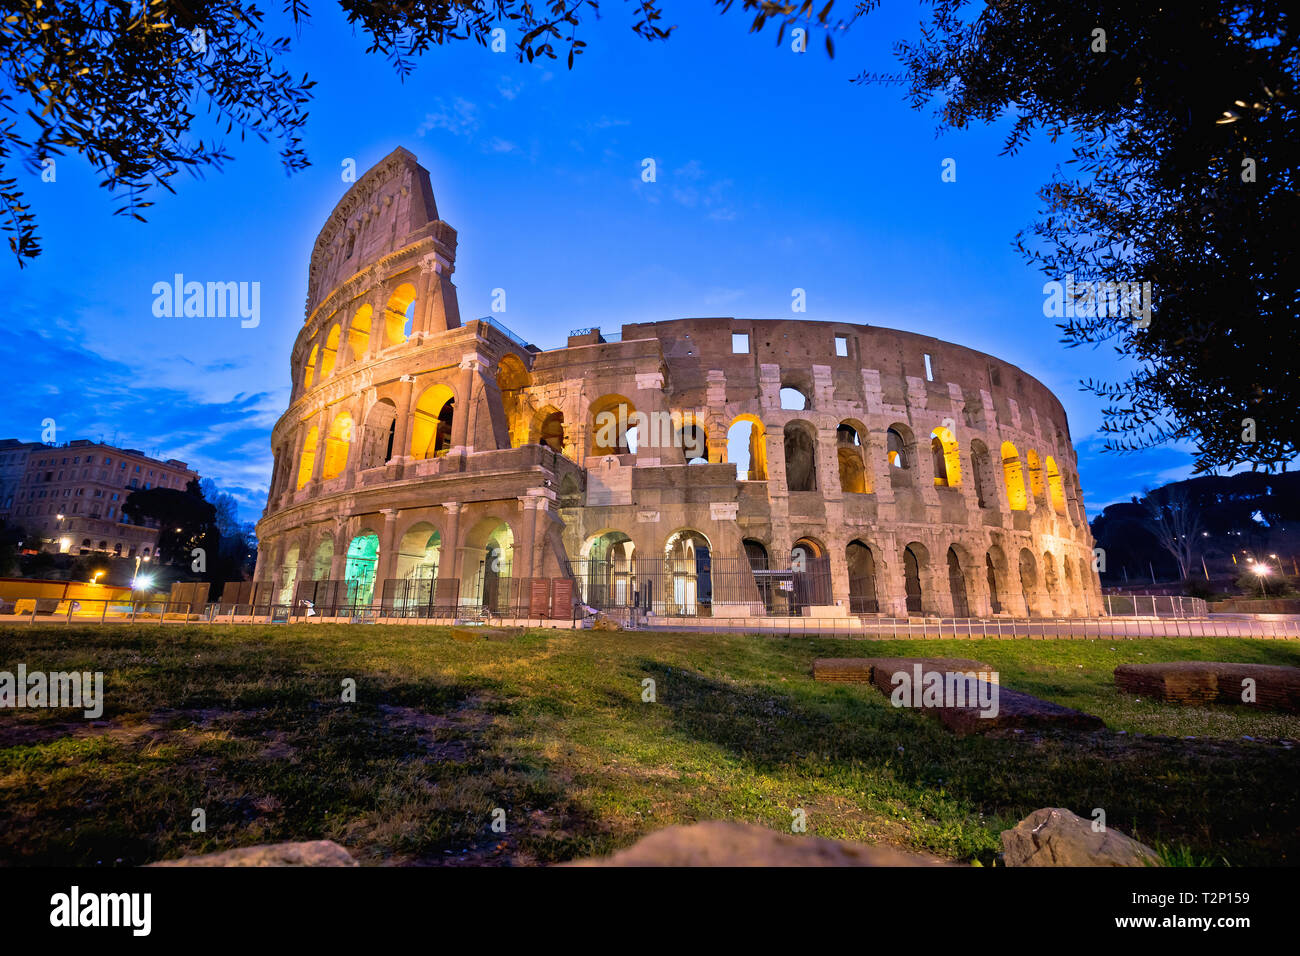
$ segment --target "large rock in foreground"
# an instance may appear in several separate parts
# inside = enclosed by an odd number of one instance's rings
[[[1098,833],[1092,829],[1092,823],[1063,808],[1043,808],[1033,812],[1014,828],[1001,832],[1001,839],[1005,865],[1038,867],[1051,866],[1105,867],[1159,866],[1157,855],[1151,848],[1111,828]]]
[[[359,866],[346,849],[330,840],[292,842],[251,846],[215,853],[157,862],[149,865],[156,867],[181,867],[202,866],[225,867],[270,867],[274,866],[351,867]]]
[[[927,706],[919,709],[938,718],[947,729],[961,736],[993,730],[1035,730],[1064,729],[1088,732],[1103,729],[1105,725],[1101,718],[1000,685],[998,673],[988,665],[974,660],[955,658],[896,658],[822,658],[814,660],[813,675],[816,681],[869,683],[891,700],[897,685],[896,675],[907,677],[909,689],[917,683],[916,674],[923,679],[934,672],[945,679],[955,675],[969,675],[973,683],[966,685],[962,704],[954,701],[949,705]],[[986,700],[996,700],[996,708],[983,708],[968,704],[973,691],[980,691]],[[916,699],[904,693],[907,708],[914,705]]]
[[[709,821],[688,825],[672,826],[647,835],[632,846],[606,857],[571,861],[568,866],[656,867],[861,866],[944,866],[951,864],[937,858],[863,843],[833,840],[807,835],[783,833],[760,826],[726,821]]]
[[[1247,705],[1281,710],[1291,713],[1300,712],[1300,668],[1286,666],[1219,662],[1180,661],[1163,663],[1121,664],[1114,669],[1116,687],[1124,692],[1173,703],[1196,705],[1211,703]],[[1250,702],[1243,700],[1244,683],[1248,680],[1254,682],[1255,700]]]

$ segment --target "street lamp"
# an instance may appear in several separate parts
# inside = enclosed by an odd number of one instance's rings
[[[1261,597],[1266,596],[1265,577],[1269,574],[1271,569],[1267,565],[1257,563],[1252,566],[1251,570],[1258,578],[1261,588]]]

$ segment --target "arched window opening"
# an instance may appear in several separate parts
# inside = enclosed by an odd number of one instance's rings
[[[1036,611],[1035,591],[1037,584],[1037,575],[1033,554],[1027,549],[1021,549],[1019,556],[1019,574],[1023,604],[1026,615],[1034,615]]]
[[[998,584],[998,572],[992,552],[988,552],[986,556],[986,572],[987,582],[990,598],[990,606],[992,614],[1000,614],[1002,610],[1001,596]]]
[[[677,432],[677,445],[682,449],[684,461],[688,464],[708,464],[708,452],[707,437],[704,427],[694,420],[687,420]]]
[[[958,487],[961,483],[961,472],[959,447],[951,431],[943,425],[931,431],[931,448],[934,459],[935,477],[935,486]]]
[[[379,549],[379,538],[375,532],[365,532],[353,538],[348,548],[345,569],[345,580],[347,587],[347,602],[354,606],[368,606],[372,603]]]
[[[779,395],[781,408],[787,410],[804,410],[808,408],[808,397],[801,389],[790,386],[785,386],[780,389]]]
[[[455,410],[455,397],[448,385],[436,384],[422,392],[417,402],[411,429],[411,456],[418,460],[445,456],[450,449]]]
[[[850,612],[855,614],[878,613],[879,606],[876,588],[876,573],[874,556],[868,545],[856,540],[849,543],[846,549],[850,604]]]
[[[736,466],[737,480],[744,481],[766,481],[768,476],[765,429],[761,421],[753,416],[740,416],[729,427],[727,433],[726,460]]]
[[[306,437],[301,455],[296,488],[301,489],[311,480],[314,469],[318,436],[318,430],[316,426],[312,426],[309,430]]]
[[[1009,508],[1014,511],[1023,511],[1027,509],[1027,501],[1022,463],[1015,445],[1009,441],[1004,441],[1001,447],[1002,466],[1007,493]]]
[[[381,399],[371,407],[366,416],[361,436],[361,445],[358,468],[364,470],[384,465],[392,458],[396,431],[396,407],[390,399]]]
[[[415,287],[409,283],[404,283],[397,288],[390,297],[385,307],[385,319],[386,345],[394,345],[406,342],[410,335],[412,327],[415,307]]]
[[[318,545],[313,555],[312,572],[312,580],[316,581],[329,580],[331,572],[334,553],[334,546],[333,539],[327,536]]]
[[[276,603],[282,605],[292,605],[297,581],[300,550],[295,543],[286,553],[282,564],[280,577],[281,583]]]
[[[630,440],[628,431],[635,426],[639,419],[631,402],[621,395],[613,394],[601,397],[591,407],[591,432],[590,453],[595,456],[628,454],[635,450],[636,440],[642,437],[638,435]]]
[[[1045,460],[1045,465],[1048,489],[1052,510],[1059,515],[1066,515],[1066,502],[1062,477],[1053,458],[1049,455]]]
[[[895,427],[890,427],[887,432],[887,462],[890,467],[905,470],[911,468],[910,451],[902,433]]]
[[[336,324],[329,330],[320,360],[320,378],[322,382],[332,374],[335,368],[341,332],[340,326]]]
[[[959,555],[954,547],[949,547],[947,554],[947,560],[950,592],[952,597],[955,618],[963,618],[971,617],[970,609],[964,573],[962,569]]]
[[[923,556],[915,545],[909,545],[904,549],[903,558],[906,608],[909,614],[920,614],[922,610],[922,589],[920,575],[924,560]]]
[[[684,529],[671,535],[666,542],[664,554],[666,593],[663,597],[666,605],[665,610],[668,615],[709,615],[712,605],[711,549],[707,538],[701,533],[692,529]]]
[[[406,531],[398,544],[398,552],[394,572],[395,577],[400,583],[392,597],[397,607],[428,607],[433,603],[434,589],[438,574],[441,550],[441,534],[426,522],[420,522]]]
[[[539,429],[539,443],[548,447],[557,453],[564,453],[564,435],[563,412],[555,411],[548,414],[543,420]]]
[[[371,326],[373,308],[367,304],[360,307],[354,316],[349,326],[347,338],[351,361],[358,362],[365,359],[369,350]]]
[[[784,448],[787,484],[788,492],[811,492],[817,490],[815,454],[815,443],[811,426],[804,422],[790,422],[784,426]]]
[[[866,470],[860,434],[857,428],[846,422],[837,425],[836,440],[839,476],[841,491],[848,493],[870,493],[872,489]]]
[[[303,381],[303,386],[304,390],[310,389],[313,384],[319,348],[314,344],[311,350],[304,370]]]
[[[349,448],[353,435],[353,420],[348,412],[342,412],[334,418],[327,436],[322,476],[324,480],[332,479],[343,472],[347,464]]]
[[[534,426],[534,411],[529,402],[527,390],[531,383],[531,378],[521,359],[513,353],[507,353],[498,364],[496,382],[501,395],[511,447],[519,447],[530,442],[529,430]]]
[[[584,548],[586,555],[586,573],[582,584],[584,588],[584,599],[588,605],[599,608],[631,606],[636,587],[634,554],[635,548],[629,536],[619,531],[609,531],[594,536],[588,540]]]

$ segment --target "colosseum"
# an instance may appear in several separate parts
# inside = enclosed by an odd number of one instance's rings
[[[1050,390],[1016,367],[988,355],[922,335],[865,325],[785,319],[689,318],[571,331],[563,348],[538,349],[492,318],[461,320],[454,282],[458,233],[439,217],[428,172],[400,147],[351,186],[320,231],[311,256],[305,321],[291,355],[291,405],[273,429],[274,470],[259,534],[258,592],[277,603],[328,614],[365,608],[381,616],[421,617],[492,611],[504,616],[570,619],[584,607],[629,609],[665,620],[807,616],[1066,617],[1100,614],[1100,591],[1065,412]]]

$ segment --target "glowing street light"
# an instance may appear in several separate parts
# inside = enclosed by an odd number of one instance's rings
[[[1256,563],[1250,569],[1258,578],[1261,588],[1261,596],[1266,596],[1265,578],[1270,573],[1271,569],[1265,564]]]

